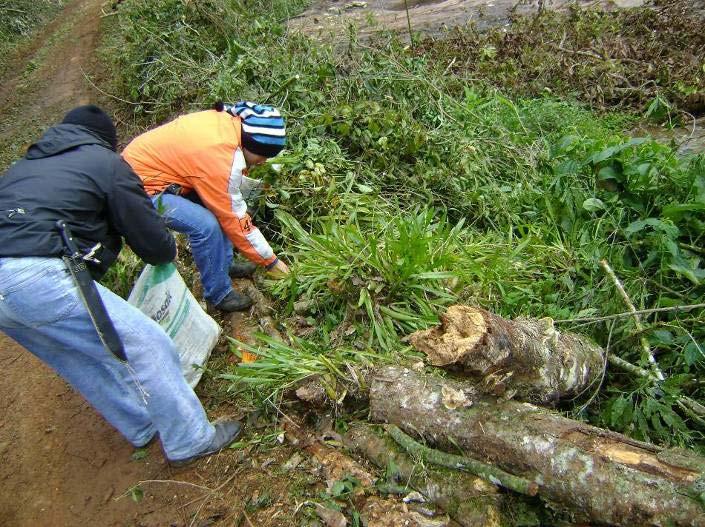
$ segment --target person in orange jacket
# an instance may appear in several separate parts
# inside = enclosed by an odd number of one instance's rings
[[[194,261],[200,273],[206,300],[220,310],[229,312],[247,309],[252,303],[251,299],[233,289],[230,278],[251,275],[259,264],[276,275],[287,274],[290,270],[276,255],[247,212],[247,205],[240,189],[248,169],[278,154],[286,144],[285,122],[278,110],[272,107],[243,101],[233,104],[216,103],[214,109],[187,114],[137,137],[127,146],[122,155],[141,179],[156,206],[161,209],[169,227],[188,236]],[[233,246],[250,261],[242,264],[233,263]]]

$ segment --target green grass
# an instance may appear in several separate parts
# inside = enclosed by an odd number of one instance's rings
[[[258,224],[292,266],[291,277],[267,285],[277,302],[278,318],[289,317],[299,301],[310,306],[307,316],[313,331],[284,345],[264,338],[256,348],[261,360],[224,373],[236,389],[252,387],[266,400],[304,378],[317,375],[335,392],[351,380],[350,370],[377,361],[406,361],[412,356],[404,337],[435,322],[443,308],[455,302],[475,303],[506,316],[552,317],[559,320],[623,312],[626,308],[598,263],[606,258],[619,275],[637,309],[703,302],[705,270],[702,265],[705,212],[705,158],[678,158],[672,147],[622,133],[641,117],[632,113],[596,113],[587,106],[543,94],[537,97],[531,86],[518,81],[510,97],[489,82],[505,63],[487,60],[477,81],[447,71],[447,64],[391,38],[370,47],[351,40],[342,52],[286,32],[282,22],[303,4],[281,1],[250,4],[246,11],[239,3],[220,0],[187,4],[173,0],[150,3],[128,0],[120,5],[119,30],[112,43],[122,96],[136,103],[129,108],[143,123],[157,123],[180,112],[208,107],[215,99],[249,99],[279,105],[288,118],[290,142],[279,173],[263,168],[259,174],[271,184],[258,206]],[[587,408],[578,405],[580,417],[638,437],[666,443],[701,444],[703,431],[674,404],[681,393],[703,401],[701,377],[705,368],[703,310],[686,313],[664,313],[645,318],[643,334],[637,334],[629,317],[610,323],[561,325],[590,335],[613,353],[643,366],[639,337],[645,335],[669,381],[657,388],[612,369],[600,394]],[[573,14],[575,25],[591,20]]]
[[[19,0],[0,0],[0,75],[4,75],[7,65],[7,59],[11,57],[12,53],[16,46],[24,41],[39,27],[48,21],[64,4],[63,0],[41,0],[37,1]]]

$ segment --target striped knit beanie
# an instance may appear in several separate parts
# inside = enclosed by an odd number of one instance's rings
[[[221,103],[216,103],[215,107],[216,111],[226,111],[232,115],[240,118],[242,127],[242,146],[252,153],[266,157],[274,157],[286,146],[285,120],[276,108],[266,105],[261,105],[246,101],[241,101],[234,105]]]

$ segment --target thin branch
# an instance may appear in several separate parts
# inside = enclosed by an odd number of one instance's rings
[[[495,484],[525,495],[534,496],[538,493],[539,487],[537,483],[508,473],[494,466],[467,457],[450,454],[424,446],[406,434],[394,425],[387,425],[385,428],[392,438],[405,450],[410,454],[418,457],[427,462],[457,470],[467,471]]]
[[[612,280],[632,315],[634,319],[637,331],[642,332],[643,328],[640,317],[636,312],[637,311],[619,279],[607,261],[603,259],[600,264]],[[664,376],[652,352],[646,337],[642,335],[640,338],[642,349],[650,364],[656,376],[660,380],[664,380]]]
[[[137,103],[125,100],[107,92],[98,87],[90,78],[81,66],[81,71],[86,81],[95,89],[102,94],[109,97],[124,103],[132,105],[137,106],[145,103]]]
[[[597,322],[629,317],[636,315],[648,314],[666,312],[685,311],[689,311],[693,309],[705,308],[705,303],[695,304],[657,308],[646,309],[624,312],[611,315],[596,317],[588,317],[558,320],[554,320],[554,323],[568,323],[573,322],[577,323],[590,322]]]
[[[175,484],[193,487],[202,490],[210,492],[214,492],[214,490],[209,487],[204,486],[189,482],[185,481],[177,480],[144,480],[137,483],[138,486],[143,484],[150,483],[154,483]]]
[[[649,371],[635,365],[611,353],[608,357],[608,361],[613,365],[623,370],[642,378],[646,378],[652,380],[657,380],[655,376]]]

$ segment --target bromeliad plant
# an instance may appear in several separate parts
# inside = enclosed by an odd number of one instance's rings
[[[454,270],[459,269],[462,258],[460,243],[463,221],[451,227],[444,216],[429,209],[412,211],[405,215],[398,213],[387,216],[380,213],[377,217],[362,219],[358,216],[353,220],[343,223],[328,220],[320,223],[320,232],[312,235],[306,232],[293,217],[284,212],[277,213],[277,217],[289,242],[295,270],[289,279],[274,285],[273,292],[279,297],[310,300],[322,307],[349,313],[371,329],[366,345],[388,351],[399,347],[398,330],[403,334],[435,322],[438,310],[457,299],[458,276]]]

